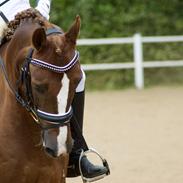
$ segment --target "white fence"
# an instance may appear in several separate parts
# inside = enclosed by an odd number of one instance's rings
[[[82,65],[82,66],[86,71],[91,70],[103,70],[124,69],[134,69],[134,77],[135,85],[137,89],[142,89],[144,86],[144,68],[148,68],[167,67],[178,67],[183,66],[183,60],[168,60],[161,62],[163,61],[149,61],[143,62],[143,43],[147,43],[172,42],[183,42],[183,36],[167,36],[147,37],[143,37],[139,34],[135,34],[133,37],[123,38],[116,38],[96,39],[82,39],[78,40],[77,45],[80,46],[104,45],[117,44],[133,44],[133,50],[134,60],[133,62],[125,63],[95,64],[90,64]]]

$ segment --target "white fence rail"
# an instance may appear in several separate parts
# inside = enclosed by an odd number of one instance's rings
[[[139,34],[135,34],[133,37],[123,38],[116,38],[96,39],[82,39],[78,40],[77,45],[80,46],[104,45],[117,44],[133,44],[133,50],[134,60],[133,62],[125,63],[95,64],[90,64],[82,65],[82,66],[86,71],[93,70],[103,70],[124,69],[134,69],[134,77],[135,85],[137,89],[143,89],[144,85],[144,68],[148,68],[169,67],[182,67],[183,65],[183,60],[177,60],[157,61],[149,61],[143,62],[143,43],[152,43],[173,42],[183,42],[183,36],[167,36],[147,37],[143,37]]]

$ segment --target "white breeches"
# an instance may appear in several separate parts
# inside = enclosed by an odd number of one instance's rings
[[[8,20],[9,21],[13,20],[15,16],[17,13],[27,9],[31,7],[29,1],[30,0],[10,0],[1,6],[0,7],[0,11],[5,15]],[[51,0],[39,0],[36,9],[47,19],[49,19],[49,15],[50,9]],[[6,24],[0,15],[0,37],[2,37],[2,35],[7,26],[6,25]],[[0,0],[0,4],[4,2],[6,0]]]
[[[1,16],[0,17],[0,39],[2,36],[4,31],[7,27],[7,25],[5,21],[3,20]]]
[[[14,17],[17,13],[27,9],[31,7],[29,1],[30,0],[10,0],[8,1],[0,7],[0,12],[1,10],[9,21],[10,21],[14,19]],[[49,19],[49,15],[50,9],[51,0],[39,0],[36,9],[47,19]],[[4,2],[6,0],[0,0],[0,4]]]
[[[29,0],[10,0],[8,1],[0,7],[0,9],[9,21],[13,20],[15,15],[19,12],[20,12],[29,8],[30,8],[30,5]],[[3,3],[4,1],[5,0],[0,0],[0,3]]]

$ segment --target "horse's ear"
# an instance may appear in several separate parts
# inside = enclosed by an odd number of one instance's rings
[[[46,37],[45,30],[43,28],[39,28],[35,30],[32,37],[32,43],[36,50],[38,51],[43,47],[46,45]]]
[[[80,17],[81,16],[77,15],[75,21],[71,27],[65,34],[66,40],[71,43],[74,44],[76,44],[76,41],[79,34],[81,22]]]

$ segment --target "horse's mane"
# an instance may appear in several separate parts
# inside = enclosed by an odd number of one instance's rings
[[[40,14],[38,10],[31,8],[29,9],[28,9],[19,13],[16,16],[15,14],[15,19],[9,22],[7,27],[8,27],[4,32],[4,38],[3,38],[5,42],[10,40],[12,37],[15,31],[21,24],[25,19],[33,19],[31,20],[35,23],[38,23],[40,26],[45,27],[47,26],[45,25],[50,23]]]

